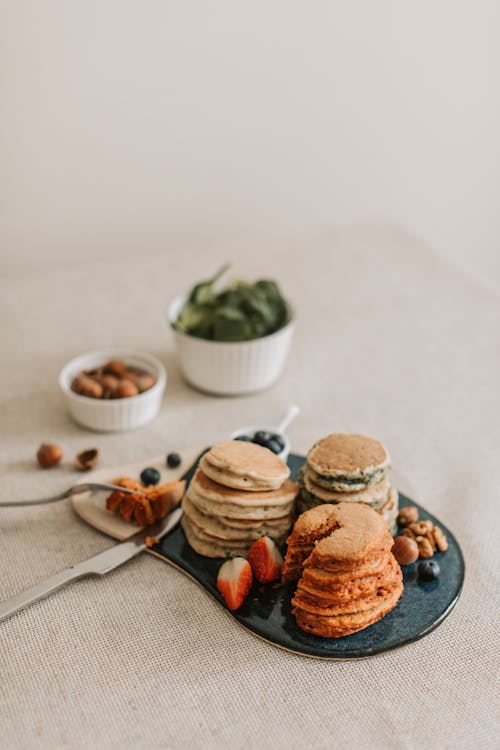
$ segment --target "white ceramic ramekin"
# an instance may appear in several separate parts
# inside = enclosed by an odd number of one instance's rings
[[[122,431],[139,427],[148,423],[154,419],[159,411],[167,380],[165,368],[157,358],[145,352],[118,348],[109,348],[93,351],[77,356],[65,365],[59,376],[59,384],[65,398],[70,414],[77,423],[92,430],[101,431]],[[71,384],[74,378],[81,370],[90,370],[102,365],[113,358],[123,360],[127,365],[140,368],[151,374],[157,380],[153,387],[133,397],[114,399],[98,399],[80,395],[71,390]]]
[[[233,432],[230,436],[230,440],[234,440],[241,435],[246,435],[252,438],[256,431],[262,430],[268,432],[279,434],[284,443],[284,448],[278,455],[283,461],[287,461],[290,450],[290,442],[287,436],[283,433],[277,433],[276,428],[263,426],[247,426]]]
[[[176,330],[173,325],[177,319],[186,299],[185,294],[172,299],[166,310],[167,321],[173,332],[177,347],[180,367],[184,377],[193,386],[203,391],[218,395],[239,395],[259,391],[271,386],[278,378],[283,370],[290,346],[295,325],[290,305],[291,319],[285,326],[273,334],[246,342],[219,342],[202,339]]]

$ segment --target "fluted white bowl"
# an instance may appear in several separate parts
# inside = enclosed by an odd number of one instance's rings
[[[107,348],[89,352],[76,357],[66,364],[59,375],[59,384],[64,396],[69,411],[74,420],[81,425],[95,431],[122,431],[142,426],[153,420],[159,411],[167,380],[166,370],[160,361],[151,354],[135,350],[116,348]],[[78,394],[71,390],[71,384],[74,378],[81,370],[90,370],[100,366],[113,359],[121,359],[129,366],[141,368],[153,376],[157,380],[151,388],[135,396],[117,399],[97,399]]]
[[[258,391],[268,388],[277,380],[283,371],[293,335],[295,325],[292,311],[289,305],[290,319],[286,325],[274,333],[257,339],[243,342],[222,342],[207,340],[187,334],[176,329],[174,325],[186,300],[186,295],[179,295],[172,300],[166,310],[167,321],[173,333],[176,343],[181,371],[187,382],[200,390],[217,395],[239,395]]]

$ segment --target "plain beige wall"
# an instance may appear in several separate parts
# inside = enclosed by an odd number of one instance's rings
[[[0,87],[1,270],[74,262],[104,254],[158,251],[177,245],[230,244],[233,238],[251,235],[257,243],[274,234],[284,238],[351,221],[394,222],[406,227],[461,262],[500,282],[500,89],[499,0],[346,1],[123,0],[0,0]]]

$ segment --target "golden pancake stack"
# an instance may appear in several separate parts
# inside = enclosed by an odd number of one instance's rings
[[[229,441],[217,445],[204,455],[184,497],[182,503],[184,513],[181,523],[188,541],[192,548],[200,554],[211,558],[239,555],[245,556],[253,541],[263,536],[278,540],[288,532],[293,519],[298,485],[289,479],[290,470],[284,462],[268,449],[252,443],[240,441]]]
[[[343,637],[363,629],[376,622],[395,607],[403,591],[401,570],[391,551],[393,540],[382,517],[376,511],[361,503],[321,504],[305,512],[299,517],[287,542],[287,548],[282,578],[286,581],[300,579],[292,602],[295,619],[300,628],[315,635],[331,638]]]
[[[390,485],[389,473],[390,467],[390,458],[386,449],[380,442],[361,435],[334,433],[316,442],[308,453],[306,463],[299,472],[300,495],[297,505],[300,513],[324,503],[366,503],[384,518],[391,533],[395,533],[397,528],[398,498],[398,491]]]

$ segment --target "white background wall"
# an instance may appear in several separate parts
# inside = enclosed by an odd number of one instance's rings
[[[258,242],[271,235],[286,237],[352,221],[387,221],[401,224],[466,265],[500,281],[500,3],[496,0],[322,0],[0,0],[0,210],[1,270],[81,261],[103,254],[166,250],[175,245],[204,246],[249,234]]]

